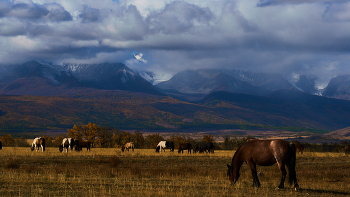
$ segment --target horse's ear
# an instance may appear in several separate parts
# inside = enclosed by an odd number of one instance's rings
[[[230,170],[231,166],[227,164],[227,166]]]

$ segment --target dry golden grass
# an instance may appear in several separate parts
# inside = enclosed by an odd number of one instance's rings
[[[297,175],[301,189],[297,192],[286,183],[286,189],[276,190],[280,180],[280,173],[276,165],[267,167],[258,167],[258,171],[264,175],[259,177],[261,184],[261,188],[253,188],[250,169],[244,164],[241,169],[241,176],[235,186],[230,186],[226,173],[227,169],[226,165],[231,161],[234,151],[215,151],[215,154],[185,154],[171,153],[167,149],[165,153],[157,153],[153,150],[144,149],[121,153],[121,149],[112,149],[94,148],[88,153],[85,148],[82,152],[59,153],[58,148],[49,148],[44,152],[31,152],[29,148],[5,147],[0,152],[0,196],[299,196],[337,196],[350,195],[350,187],[349,183],[350,177],[350,156],[346,156],[342,153],[306,153],[297,156]]]

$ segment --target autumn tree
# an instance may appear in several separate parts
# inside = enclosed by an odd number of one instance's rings
[[[136,130],[134,134],[134,138],[135,148],[143,148],[145,144],[145,138],[143,137],[143,133],[138,130]]]
[[[201,141],[206,142],[212,142],[213,144],[214,140],[214,137],[210,134],[208,135],[204,135],[203,140]]]
[[[83,138],[82,128],[80,126],[74,125],[72,129],[68,129],[67,132],[68,130],[67,136],[68,134],[68,137],[80,140],[84,139]]]
[[[114,129],[107,127],[101,127],[96,135],[96,143],[95,141],[96,147],[113,147],[113,140]]]
[[[159,134],[151,134],[147,136],[146,139],[146,144],[147,148],[156,148],[156,147],[160,141],[162,141],[165,139]]]
[[[61,145],[62,141],[65,136],[61,135],[60,136],[56,136],[54,140],[53,138],[53,143],[55,147],[56,145],[56,147]]]
[[[14,140],[14,143],[16,147],[29,147],[30,146],[26,139],[24,137],[20,137],[20,138]]]
[[[174,136],[176,135],[173,135],[167,140],[172,141],[174,142],[174,146],[177,147],[182,143],[185,143],[186,141],[187,140],[183,137],[178,135]]]
[[[73,129],[68,129],[68,134],[67,132],[68,137],[80,140],[85,140],[90,141],[93,145],[94,143],[96,138],[101,130],[102,129],[95,124],[90,122],[86,125],[79,126],[75,125],[74,124]]]
[[[14,140],[10,134],[6,135],[5,135],[1,137],[1,141],[3,146],[12,146],[14,142]]]

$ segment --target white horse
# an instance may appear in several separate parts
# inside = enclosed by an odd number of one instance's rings
[[[59,151],[62,152],[64,151],[64,148],[66,148],[66,152],[68,152],[68,148],[70,149],[70,153],[72,151],[74,144],[75,146],[74,141],[74,139],[72,138],[64,138],[62,141],[62,143],[59,147]]]
[[[31,151],[35,150],[34,149],[38,152],[39,150],[40,145],[42,149],[42,152],[46,151],[45,150],[45,139],[41,137],[36,137],[33,141],[32,145],[31,146]]]
[[[156,152],[159,152],[159,149],[161,152],[163,148],[164,151],[165,153],[165,148],[170,148],[170,151],[173,152],[174,150],[174,143],[171,141],[160,141],[157,146],[156,148]]]

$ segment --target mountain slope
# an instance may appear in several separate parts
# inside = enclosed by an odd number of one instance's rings
[[[283,90],[275,92],[266,97],[227,92],[213,92],[197,103],[190,103],[177,100],[169,97],[125,91],[105,90],[99,92],[92,91],[90,95],[85,92],[81,95],[76,94],[75,98],[63,97],[17,96],[0,95],[0,131],[14,131],[60,129],[70,128],[75,124],[85,124],[92,122],[102,126],[116,127],[122,129],[147,129],[164,128],[160,125],[168,125],[178,128],[245,128],[247,125],[254,128],[295,129],[301,131],[306,129],[333,130],[350,127],[350,101],[333,99],[310,95],[300,92]]]
[[[324,90],[322,95],[328,97],[336,98],[341,99],[345,99],[350,100],[350,75],[341,75],[333,78],[332,78],[327,86]]]
[[[283,126],[294,126],[314,128],[321,128],[333,130],[339,128],[343,128],[350,124],[348,117],[350,114],[350,101],[333,99],[307,94],[299,91],[291,90],[280,90],[271,94],[267,97],[263,97],[251,95],[247,95],[225,92],[216,92],[209,95],[200,101],[200,104],[207,106],[233,106],[230,108],[238,108],[245,109],[249,116],[251,122],[268,125]],[[265,118],[259,118],[255,116],[262,116]]]

